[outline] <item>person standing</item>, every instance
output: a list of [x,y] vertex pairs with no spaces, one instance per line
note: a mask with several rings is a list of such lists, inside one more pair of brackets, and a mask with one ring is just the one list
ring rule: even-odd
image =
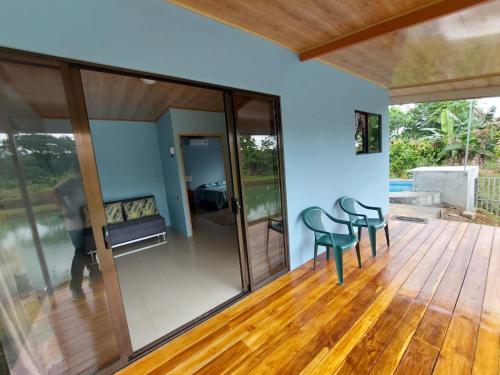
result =
[[74,248],[74,255],[71,267],[71,280],[69,288],[75,301],[84,299],[85,295],[82,289],[83,276],[85,267],[87,267],[89,274],[89,281],[90,285],[97,283],[103,278],[97,261],[93,261],[91,256],[86,251],[84,247],[84,223],[82,217],[81,210],[86,204],[81,177],[79,173],[74,177],[64,180],[55,187],[56,196],[63,215],[65,228],[70,238]]

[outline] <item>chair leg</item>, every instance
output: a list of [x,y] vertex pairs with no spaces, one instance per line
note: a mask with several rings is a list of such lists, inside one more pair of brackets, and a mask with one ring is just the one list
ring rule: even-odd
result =
[[388,248],[390,246],[389,231],[388,223],[387,223],[384,228],[386,237],[387,244]]
[[358,239],[359,243],[361,241],[362,227],[358,227]]
[[330,258],[330,247],[328,246],[326,246],[326,256],[327,262]]
[[370,239],[370,242],[372,254],[373,257],[376,257],[376,228],[371,226],[367,228],[369,229],[368,230]]
[[313,269],[316,269],[316,260],[318,249],[318,245],[315,241],[314,248],[314,264]]
[[361,260],[360,249],[360,245],[359,241],[358,241],[355,247],[358,263],[358,267],[361,268]]
[[342,249],[339,247],[335,246],[334,249],[334,253],[335,257],[336,267],[338,278],[338,284],[341,285],[343,284],[343,266],[342,253]]
[[269,228],[267,229],[266,240],[266,254],[268,254],[269,237]]

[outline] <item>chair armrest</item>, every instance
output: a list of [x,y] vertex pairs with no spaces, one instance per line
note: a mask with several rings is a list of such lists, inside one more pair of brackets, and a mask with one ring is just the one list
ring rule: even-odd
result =
[[[364,219],[365,223],[365,225],[368,225],[367,219],[367,215],[354,212],[352,212],[342,207],[340,208],[346,213],[350,215],[355,216],[362,217]],[[351,222],[352,224],[352,221]]]
[[331,220],[336,223],[346,225],[348,228],[350,235],[353,235],[353,231],[352,222],[349,220],[344,220],[336,218],[329,214],[325,212],[325,215]]
[[356,201],[360,206],[366,209],[371,210],[375,210],[379,213],[378,214],[380,220],[384,220],[383,214],[382,213],[382,209],[380,207],[370,206],[364,204],[358,201]]
[[318,229],[311,226],[306,223],[304,223],[308,229],[309,229],[315,233],[319,233],[328,235],[330,234],[329,232]]

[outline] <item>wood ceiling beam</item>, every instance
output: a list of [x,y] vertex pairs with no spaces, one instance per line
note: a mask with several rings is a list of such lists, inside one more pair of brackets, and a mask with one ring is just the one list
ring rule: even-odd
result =
[[334,51],[343,48],[396,31],[424,22],[458,12],[469,7],[491,0],[439,0],[413,10],[403,14],[398,15],[342,36],[322,45],[304,51],[299,54],[300,61],[304,61],[315,58]]

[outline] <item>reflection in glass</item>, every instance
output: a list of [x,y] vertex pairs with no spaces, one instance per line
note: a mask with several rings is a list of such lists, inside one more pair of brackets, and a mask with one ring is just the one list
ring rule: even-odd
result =
[[118,351],[110,320],[99,264],[92,249],[85,246],[84,236],[92,237],[89,221],[84,218],[83,209],[86,205],[71,125],[68,116],[62,80],[58,69],[0,61],[0,324],[0,339],[1,343],[0,362],[14,374],[58,373],[77,373],[96,370],[116,360]]
[[243,199],[243,208],[247,226],[247,240],[250,260],[251,276],[255,285],[285,269],[286,265],[283,235],[284,231],[281,202],[280,178],[277,129],[274,114],[274,101],[239,96],[235,96],[235,102],[239,140],[240,172],[242,181]]
[[380,133],[381,127],[380,120],[380,116],[375,114],[368,114],[368,142],[369,152],[381,152],[380,145],[380,138],[381,134]]

